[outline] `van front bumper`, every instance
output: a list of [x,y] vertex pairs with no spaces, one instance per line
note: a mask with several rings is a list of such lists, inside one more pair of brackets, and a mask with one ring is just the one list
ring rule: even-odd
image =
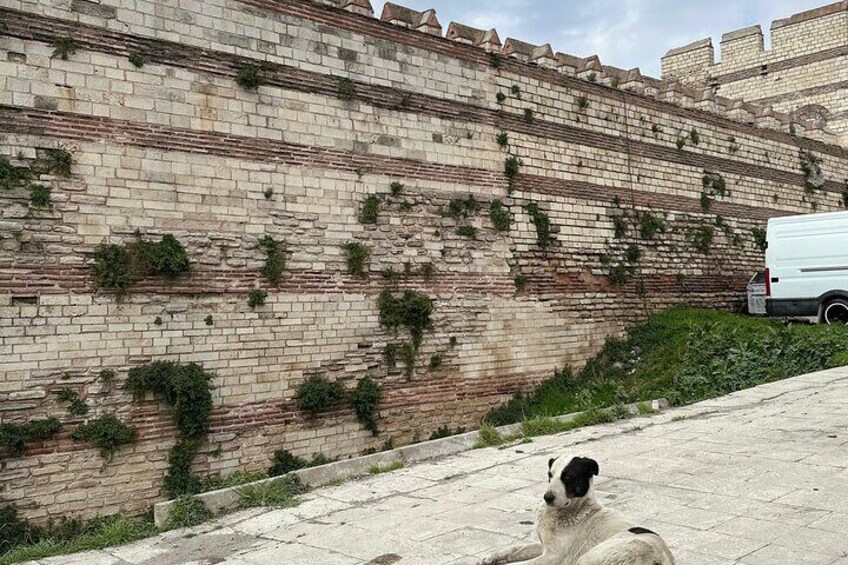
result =
[[783,317],[809,317],[818,316],[819,312],[819,301],[816,299],[776,299],[766,298],[766,312],[768,316]]

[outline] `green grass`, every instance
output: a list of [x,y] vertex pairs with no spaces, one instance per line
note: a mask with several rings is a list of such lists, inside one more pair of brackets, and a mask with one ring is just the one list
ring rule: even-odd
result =
[[263,507],[292,507],[298,504],[298,495],[302,494],[304,490],[296,476],[286,477],[259,485],[247,485],[238,490],[240,508]]
[[85,525],[80,526],[80,530],[70,532],[57,528],[55,532],[45,531],[37,533],[38,539],[31,544],[20,545],[0,555],[0,565],[7,565],[54,556],[104,548],[123,544],[142,539],[155,535],[158,531],[151,521],[140,519],[117,516],[94,520]]
[[601,352],[576,375],[569,370],[557,371],[554,376],[529,393],[517,395],[507,403],[492,410],[485,418],[487,425],[496,426],[631,403],[638,403],[664,397],[674,405],[684,405],[766,383],[806,373],[848,364],[848,328],[831,326],[785,325],[778,321],[735,315],[718,311],[677,307],[655,315],[631,330],[626,338],[609,340]]
[[373,466],[369,469],[370,475],[375,475],[392,472],[400,469],[405,466],[404,462],[400,461],[396,461],[385,466]]
[[212,514],[202,501],[197,497],[190,495],[185,495],[177,498],[172,506],[165,529],[169,530],[196,526],[210,519]]

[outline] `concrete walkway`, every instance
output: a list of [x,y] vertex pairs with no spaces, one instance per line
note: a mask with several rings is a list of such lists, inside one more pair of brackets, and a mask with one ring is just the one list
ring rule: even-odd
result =
[[535,514],[545,488],[548,457],[564,454],[591,456],[600,462],[601,476],[597,488],[602,498],[643,526],[663,534],[681,565],[790,565],[813,564],[848,565],[848,368],[799,377],[658,415],[546,437],[510,449],[484,449],[313,492],[297,508],[281,510],[248,510],[190,530],[176,531],[119,548],[44,560],[39,563],[88,564],[284,564],[288,565],[423,564],[471,563],[497,549],[533,536]]

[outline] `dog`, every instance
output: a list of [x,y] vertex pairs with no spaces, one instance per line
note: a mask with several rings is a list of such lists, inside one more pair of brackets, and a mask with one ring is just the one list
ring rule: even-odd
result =
[[674,558],[661,537],[652,531],[632,525],[617,512],[602,506],[596,499],[594,493],[594,477],[599,474],[599,465],[595,460],[581,457],[567,458],[549,459],[548,471],[549,487],[543,498],[545,503],[539,510],[537,532],[541,543],[527,546],[519,546],[499,552],[480,562],[479,565],[499,565],[511,563],[522,563],[526,565],[675,565]]

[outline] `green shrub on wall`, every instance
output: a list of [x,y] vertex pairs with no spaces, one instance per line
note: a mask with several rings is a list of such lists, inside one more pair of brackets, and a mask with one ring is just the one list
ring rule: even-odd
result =
[[365,278],[367,274],[366,268],[371,254],[370,250],[364,245],[358,242],[348,242],[342,246],[345,257],[348,272],[356,277]]
[[529,203],[526,208],[527,212],[536,228],[537,236],[537,244],[543,249],[547,248],[551,242],[551,225],[548,215],[540,211],[536,203]]
[[282,278],[282,274],[286,266],[285,248],[284,244],[275,240],[272,236],[266,235],[258,241],[259,248],[263,250],[266,255],[266,259],[261,269],[262,274],[272,285],[278,285]]
[[345,395],[345,390],[341,383],[335,381],[331,381],[325,377],[316,375],[309,378],[300,385],[297,394],[297,404],[300,409],[314,416],[344,399]]
[[235,80],[238,85],[247,90],[257,90],[263,83],[259,68],[254,66],[243,66],[238,71]]
[[363,202],[359,216],[360,223],[365,224],[376,224],[378,220],[381,201],[379,197],[375,195],[369,195]]
[[190,262],[184,247],[172,234],[165,234],[160,242],[153,242],[141,239],[122,245],[102,244],[95,250],[91,269],[95,286],[100,289],[111,290],[123,295],[136,281],[149,276],[162,276],[173,279],[189,270]]
[[9,422],[0,424],[0,463],[6,458],[21,457],[25,452],[27,442],[49,439],[61,431],[62,426],[59,420],[51,417],[46,419],[34,420],[24,423],[13,423]]
[[51,58],[59,58],[63,60],[68,60],[71,55],[75,54],[78,48],[78,45],[74,39],[70,37],[56,37],[51,43],[54,48]]
[[359,422],[375,436],[379,433],[375,413],[382,397],[382,392],[381,388],[374,380],[369,377],[365,377],[358,382],[356,387],[353,392],[351,402]]
[[503,204],[501,200],[493,200],[490,206],[490,219],[495,229],[502,232],[509,231],[511,224],[511,215],[507,208]]
[[413,345],[416,351],[422,342],[424,330],[431,328],[431,316],[434,310],[433,301],[425,295],[415,291],[407,290],[399,297],[394,296],[390,290],[384,288],[378,300],[379,318],[380,324],[388,329],[395,330],[402,327],[408,330],[412,338]]
[[108,415],[88,422],[76,428],[71,434],[72,438],[79,441],[86,441],[100,449],[103,457],[109,459],[122,446],[134,442],[137,435],[135,428],[125,424],[114,416]]

